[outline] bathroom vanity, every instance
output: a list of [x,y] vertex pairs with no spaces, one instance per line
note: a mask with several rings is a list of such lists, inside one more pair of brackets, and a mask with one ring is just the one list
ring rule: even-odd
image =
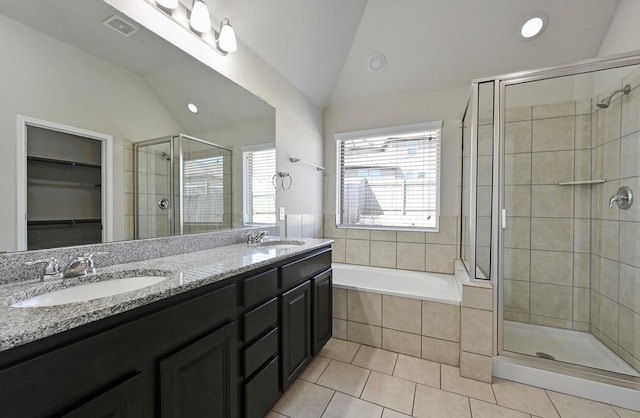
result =
[[[5,323],[0,326],[3,348],[0,352],[0,389],[1,415],[11,417],[61,416],[66,417],[264,417],[279,398],[331,336],[331,241],[310,239],[307,244],[294,249],[255,248],[242,244],[106,268],[106,272],[147,271],[151,267],[170,276],[165,282],[108,299],[48,307],[28,308],[1,307]],[[19,321],[25,321],[25,329],[17,331]]]

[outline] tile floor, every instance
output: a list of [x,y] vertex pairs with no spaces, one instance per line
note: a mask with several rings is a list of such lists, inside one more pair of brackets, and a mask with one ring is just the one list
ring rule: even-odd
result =
[[492,385],[460,377],[458,368],[338,339],[331,339],[274,407],[267,418],[400,418],[412,416],[419,418],[592,418],[640,418],[640,412],[632,411],[509,381],[494,378]]

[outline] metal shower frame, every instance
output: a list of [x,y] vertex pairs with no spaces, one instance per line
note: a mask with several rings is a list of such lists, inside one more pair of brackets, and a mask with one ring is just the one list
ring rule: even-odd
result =
[[[567,65],[517,72],[491,77],[476,79],[472,81],[470,94],[464,111],[463,120],[471,111],[471,150],[468,182],[470,189],[469,218],[469,266],[464,265],[473,281],[478,277],[476,259],[477,198],[478,118],[479,85],[493,82],[493,143],[492,168],[491,239],[490,280],[494,288],[493,307],[493,356],[500,356],[501,361],[564,374],[570,376],[632,389],[640,391],[640,378],[622,374],[558,361],[554,362],[504,350],[503,306],[504,260],[504,230],[501,226],[502,209],[504,208],[504,177],[504,159],[502,155],[504,147],[504,131],[501,125],[505,118],[505,100],[506,88],[511,85],[560,77],[591,73],[598,71],[626,67],[640,64],[640,50],[628,53],[614,55],[604,58],[590,59]],[[460,232],[460,255],[463,251],[462,234]]]
[[[184,134],[175,134],[134,143],[133,167],[134,173],[134,239],[139,239],[139,224],[138,219],[139,215],[138,188],[138,176],[139,176],[137,155],[140,147],[168,143],[170,148],[169,156],[171,163],[169,171],[169,188],[171,198],[175,196],[174,168],[173,164],[174,160],[174,141],[179,138],[179,198],[178,196],[180,214],[179,225],[179,234],[176,233],[173,204],[173,201],[168,210],[168,216],[171,220],[170,225],[170,235],[184,235],[184,200],[183,196],[184,190],[184,175],[183,138],[215,147],[229,152],[229,156],[233,154],[232,150],[224,146]],[[232,180],[232,173],[229,174]],[[233,184],[231,180],[228,184]],[[233,207],[233,200],[231,204]]]

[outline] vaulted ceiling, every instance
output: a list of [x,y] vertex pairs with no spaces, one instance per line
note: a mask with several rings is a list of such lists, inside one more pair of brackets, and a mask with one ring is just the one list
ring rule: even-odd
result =
[[[306,0],[206,0],[215,18],[229,17],[242,43],[260,56],[321,108],[333,103],[358,102],[408,94],[414,91],[434,91],[468,85],[472,79],[514,71],[557,65],[595,57],[618,4],[617,0]],[[519,35],[520,26],[526,18],[536,12],[544,12],[549,18],[548,28],[535,40],[524,41]],[[367,70],[368,56],[378,51],[387,57],[387,68],[383,73],[373,74]]]

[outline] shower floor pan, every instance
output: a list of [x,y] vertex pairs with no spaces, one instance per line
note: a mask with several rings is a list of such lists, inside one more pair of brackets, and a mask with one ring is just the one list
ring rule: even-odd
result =
[[640,377],[638,372],[620,358],[590,333],[529,324],[510,321],[504,321],[504,349],[507,351],[541,357],[545,355],[550,355],[558,361],[575,364]]

